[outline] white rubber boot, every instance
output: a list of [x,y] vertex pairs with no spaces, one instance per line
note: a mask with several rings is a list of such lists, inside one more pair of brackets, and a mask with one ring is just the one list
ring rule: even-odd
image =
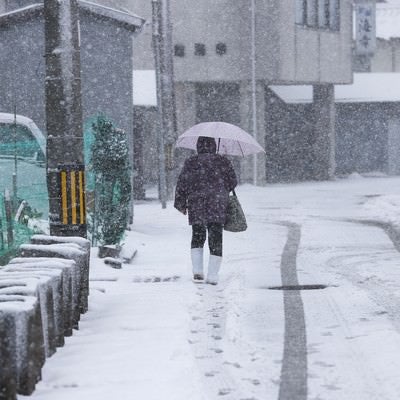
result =
[[208,271],[206,283],[210,284],[215,285],[218,283],[218,275],[221,265],[222,261],[222,257],[213,255],[210,255],[208,267]]
[[192,265],[193,277],[194,281],[200,281],[204,280],[203,263],[203,248],[192,248],[191,251],[191,257]]

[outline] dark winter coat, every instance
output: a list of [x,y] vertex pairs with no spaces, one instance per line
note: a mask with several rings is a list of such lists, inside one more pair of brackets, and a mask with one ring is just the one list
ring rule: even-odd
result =
[[229,192],[235,188],[237,184],[237,179],[231,162],[225,157],[215,153],[215,149],[210,150],[206,148],[200,149],[198,145],[198,154],[187,159],[179,176],[176,188],[174,207],[183,213],[188,209],[189,225],[197,224],[206,225],[211,222],[224,224],[226,216],[226,210],[228,202]]

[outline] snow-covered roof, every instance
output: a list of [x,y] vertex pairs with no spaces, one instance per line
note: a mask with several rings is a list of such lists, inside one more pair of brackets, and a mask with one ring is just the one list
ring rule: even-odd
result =
[[135,26],[136,28],[140,28],[145,24],[145,19],[140,17],[135,14],[125,11],[109,7],[91,2],[84,0],[79,0],[80,6],[82,9],[93,13],[93,14],[100,15],[104,17],[116,20],[127,25]]
[[[141,29],[146,20],[132,13],[125,11],[108,7],[85,0],[79,0],[80,10],[91,14],[95,16],[109,19],[123,25],[128,29],[136,31],[136,30]],[[13,20],[25,19],[32,16],[33,14],[42,13],[44,8],[43,3],[38,2],[38,3],[14,10],[6,13],[0,14],[0,25],[5,24]]]
[[[400,102],[400,73],[355,73],[353,84],[347,85],[335,85],[335,102]],[[133,99],[134,105],[147,106],[157,106],[156,79],[155,70],[135,70],[133,73]],[[270,88],[287,103],[308,103],[312,102],[313,90],[311,85],[271,85]]]
[[400,1],[389,0],[384,3],[377,3],[376,8],[376,36],[379,38],[388,39],[397,37],[398,39],[400,36]]
[[44,155],[46,153],[46,141],[44,135],[34,122],[29,118],[24,116],[11,114],[12,113],[0,113],[0,124],[14,124],[15,120],[17,125],[25,126],[32,134],[36,140],[41,149]]
[[[353,84],[347,85],[335,85],[335,101],[339,103],[364,102],[400,102],[400,73],[355,73]],[[270,88],[287,103],[308,103],[312,102],[313,89],[311,85],[286,86],[276,85],[271,85]]]
[[155,70],[133,70],[133,101],[134,105],[147,106],[156,106],[157,104],[156,79]]

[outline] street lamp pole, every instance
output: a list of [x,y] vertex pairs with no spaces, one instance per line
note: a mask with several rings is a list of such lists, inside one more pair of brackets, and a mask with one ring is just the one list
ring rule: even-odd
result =
[[14,153],[14,169],[12,177],[13,195],[13,205],[14,213],[17,209],[18,205],[18,198],[17,177],[18,169],[17,148],[17,123],[16,108],[15,95],[14,97],[14,118],[13,131]]
[[172,33],[170,17],[170,7],[169,0],[152,0],[153,18],[153,44],[155,60],[155,65],[157,81],[157,92],[159,119],[160,123],[159,144],[159,161],[160,197],[164,209],[166,206],[166,199],[172,195],[173,173],[174,156],[173,155],[173,148],[176,138],[176,113],[174,87],[172,44]]
[[44,0],[45,35],[46,75],[45,85],[46,101],[47,157],[47,181],[49,197],[49,212],[50,234],[61,236],[79,236],[86,237],[87,232],[86,227],[85,182],[82,121],[80,64],[78,0]]
[[166,208],[167,194],[166,166],[164,134],[163,114],[164,114],[162,94],[161,55],[161,50],[162,36],[160,20],[160,2],[157,0],[152,0],[152,27],[153,31],[152,33],[153,47],[155,62],[157,97],[158,121],[157,149],[158,155],[158,167],[159,171],[158,174],[159,196],[163,210]]

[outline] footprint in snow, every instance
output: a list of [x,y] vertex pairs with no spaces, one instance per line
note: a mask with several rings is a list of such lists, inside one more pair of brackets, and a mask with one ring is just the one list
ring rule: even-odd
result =
[[254,379],[250,382],[255,386],[257,386],[261,384],[261,383],[258,379]]
[[216,335],[212,335],[212,338],[215,340],[220,340],[223,338],[220,336]]
[[228,388],[222,388],[224,389],[219,389],[218,396],[222,396],[230,394],[232,391],[232,389]]
[[95,287],[91,286],[90,289],[91,290],[95,290],[102,293],[106,293],[106,289],[105,288]]
[[322,367],[331,368],[335,367],[335,364],[325,363],[327,362],[321,361],[318,361],[314,362],[314,364]]
[[261,383],[258,379],[244,378],[241,380],[245,381],[249,381],[252,385],[257,386],[261,384]]
[[207,377],[213,377],[220,372],[216,371],[208,371],[210,372],[206,372],[204,375]]
[[80,386],[76,383],[65,383],[67,384],[53,385],[53,388],[57,389],[60,388],[77,388]]
[[213,349],[209,349],[211,350],[218,354],[223,353],[223,350],[218,348],[211,348]]
[[337,391],[341,390],[341,388],[333,384],[327,384],[322,386],[326,388],[329,390],[333,391]]
[[225,365],[229,365],[234,367],[238,369],[241,368],[242,368],[240,364],[236,362],[231,362],[225,361],[224,363]]

